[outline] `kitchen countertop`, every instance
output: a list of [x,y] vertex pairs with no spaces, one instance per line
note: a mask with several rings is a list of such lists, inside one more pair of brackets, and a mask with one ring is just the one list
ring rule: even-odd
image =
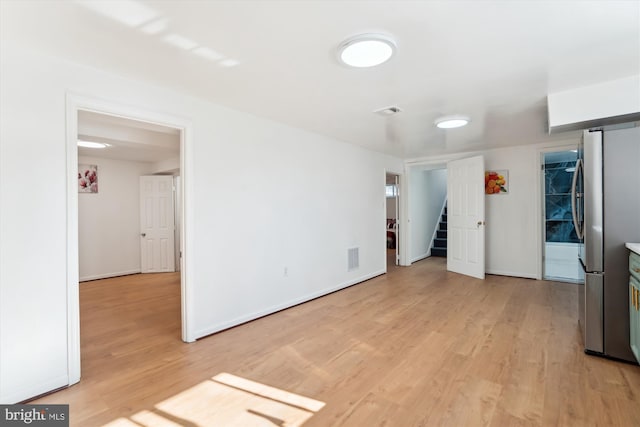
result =
[[627,248],[639,255],[640,255],[640,243],[631,243],[627,242],[625,245]]

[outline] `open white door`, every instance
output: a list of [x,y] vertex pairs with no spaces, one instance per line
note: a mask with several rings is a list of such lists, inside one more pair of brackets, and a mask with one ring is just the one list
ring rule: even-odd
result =
[[447,224],[448,232],[447,270],[482,279],[485,277],[485,233],[484,226],[485,222],[484,203],[484,156],[478,156],[449,162],[447,166],[448,208]]
[[399,249],[400,245],[400,217],[399,204],[400,206],[399,200],[400,196],[399,185],[399,176],[397,175],[394,177],[395,181],[395,187],[396,197],[394,198],[395,206],[396,221],[395,226],[396,227],[395,232],[396,241],[395,248],[395,265],[398,266],[400,265],[400,253]]
[[174,209],[173,176],[140,176],[140,225],[141,247],[141,273],[175,272],[174,244]]

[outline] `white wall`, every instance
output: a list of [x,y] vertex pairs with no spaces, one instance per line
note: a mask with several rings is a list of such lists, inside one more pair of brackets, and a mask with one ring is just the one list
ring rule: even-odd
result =
[[490,195],[485,196],[486,232],[486,273],[496,274],[532,278],[538,277],[541,254],[540,244],[541,240],[541,217],[539,177],[539,146],[530,145],[492,150],[485,154],[485,170],[508,169],[509,189],[508,194]]
[[96,279],[140,272],[140,224],[139,177],[148,173],[151,167],[149,163],[136,162],[89,157],[79,157],[79,164],[98,164],[98,193],[82,193],[78,195],[78,217],[79,273],[81,281]]
[[426,170],[418,165],[409,169],[409,217],[411,226],[410,245],[410,261],[414,262],[430,255],[430,248],[432,236],[439,222],[442,207],[447,194],[446,169]]
[[[215,105],[193,97],[27,51],[3,38],[0,68],[0,236],[0,402],[16,402],[68,383],[67,348],[66,254],[67,182],[65,127],[65,96],[70,92],[190,120],[193,130],[190,145],[185,148],[184,197],[188,230],[193,230],[185,267],[192,293],[189,334],[199,337],[380,274],[385,270],[385,235],[380,225],[385,219],[384,170],[402,173],[401,160]],[[347,272],[347,247],[360,247],[360,269]],[[335,217],[336,205],[341,214]]]
[[180,171],[180,157],[176,157],[178,158],[173,158],[157,162],[152,164],[150,172],[152,174],[168,174],[170,173],[174,175],[179,175]]

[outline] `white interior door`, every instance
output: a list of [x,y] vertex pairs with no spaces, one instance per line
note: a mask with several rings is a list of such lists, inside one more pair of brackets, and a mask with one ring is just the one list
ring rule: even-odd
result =
[[449,162],[447,166],[448,206],[447,224],[448,232],[447,270],[483,279],[485,275],[485,233],[484,226],[485,222],[484,203],[484,156],[478,156]]
[[140,225],[141,247],[141,273],[171,272],[175,271],[174,244],[174,209],[173,176],[140,176]]

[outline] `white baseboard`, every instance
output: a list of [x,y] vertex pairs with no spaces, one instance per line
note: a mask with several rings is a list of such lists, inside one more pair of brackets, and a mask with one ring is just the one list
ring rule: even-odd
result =
[[384,274],[387,272],[383,269],[373,273],[345,282],[339,285],[292,300],[263,309],[256,312],[241,316],[234,319],[216,324],[210,327],[197,330],[194,335],[196,339],[198,339],[212,334],[274,313],[314,299],[348,287],[365,281]]
[[101,279],[121,276],[133,274],[141,273],[141,269],[132,270],[117,272],[105,273],[101,274],[85,276],[79,278],[79,281],[82,282]]
[[514,272],[495,270],[486,270],[486,274],[497,275],[524,278],[538,280],[538,278],[536,274],[531,274],[518,272]]
[[429,252],[423,254],[418,256],[419,257],[412,258],[410,262],[413,263],[422,260],[431,256],[430,250]]
[[544,278],[539,280],[551,281],[568,283],[581,284],[584,282],[578,279],[569,278],[560,276],[561,277],[548,276]]

